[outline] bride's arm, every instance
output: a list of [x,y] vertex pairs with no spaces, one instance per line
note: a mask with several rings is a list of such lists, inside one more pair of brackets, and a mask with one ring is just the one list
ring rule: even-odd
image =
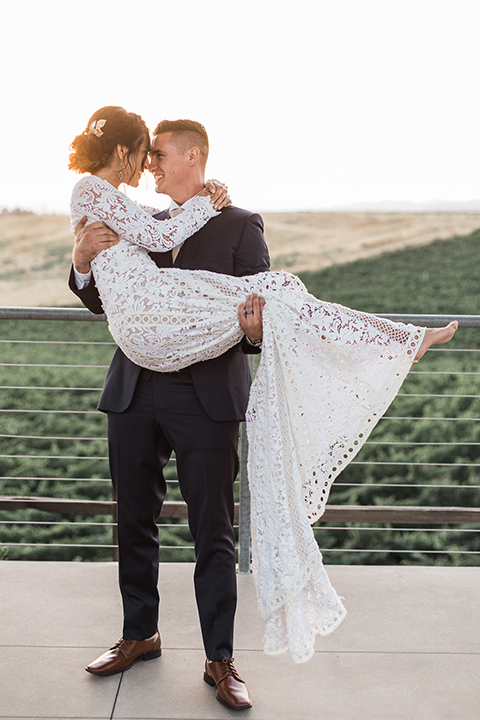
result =
[[[214,209],[219,210],[232,205],[231,199],[228,194],[228,186],[221,182],[215,179],[216,180],[207,180],[205,184],[205,188],[210,194],[210,198]],[[152,216],[156,215],[162,212],[162,210],[151,206],[140,203],[137,203],[138,207],[148,214]]]
[[162,209],[156,208],[146,205],[142,203],[137,203],[138,207],[146,213],[151,216],[153,216],[162,212]]
[[93,176],[88,176],[81,179],[74,188],[71,201],[72,227],[84,216],[88,217],[89,222],[101,221],[129,242],[144,247],[150,251],[165,252],[180,244],[206,224],[207,221],[218,214],[212,206],[209,195],[195,197],[186,211],[174,219],[156,220],[125,195],[102,180]]
[[[210,198],[214,209],[219,210],[232,205],[231,199],[228,194],[228,186],[217,180],[207,180],[205,184],[205,188],[210,194]],[[160,209],[140,203],[137,203],[138,207],[148,214],[154,216],[164,211]]]

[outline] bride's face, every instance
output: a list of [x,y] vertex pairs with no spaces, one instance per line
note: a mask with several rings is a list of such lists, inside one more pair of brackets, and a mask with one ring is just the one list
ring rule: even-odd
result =
[[[149,149],[149,144],[147,140],[144,140],[143,144],[135,154],[129,158],[129,163],[125,169],[126,170],[125,175],[126,179],[125,181],[129,186],[138,187],[140,179],[146,167]],[[130,178],[127,177],[130,172]]]

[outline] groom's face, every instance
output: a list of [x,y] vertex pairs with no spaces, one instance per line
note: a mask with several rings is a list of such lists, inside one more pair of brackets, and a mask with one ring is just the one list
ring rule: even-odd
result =
[[172,133],[163,133],[154,137],[154,139],[150,153],[150,162],[149,169],[155,179],[155,188],[157,193],[163,193],[175,199],[182,194],[182,187],[190,180],[191,166],[188,161],[188,151],[182,155],[177,153],[177,149],[171,141]]

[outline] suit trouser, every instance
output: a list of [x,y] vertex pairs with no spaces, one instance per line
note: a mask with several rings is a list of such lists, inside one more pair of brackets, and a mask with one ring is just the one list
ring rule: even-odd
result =
[[188,521],[195,543],[196,565],[194,577],[196,598],[206,655],[211,660],[218,661],[233,654],[233,628],[236,605],[236,562],[233,526],[233,483],[238,470],[238,422],[214,422],[206,414],[199,401],[188,369],[175,373],[163,374],[142,370],[132,402],[125,412],[108,414],[108,432],[111,473],[118,505],[119,578],[124,610],[124,639],[139,640],[152,636],[157,631],[159,596],[158,592],[159,544],[156,522],[165,497],[166,487],[163,470],[173,450],[175,451],[180,489],[188,507]]

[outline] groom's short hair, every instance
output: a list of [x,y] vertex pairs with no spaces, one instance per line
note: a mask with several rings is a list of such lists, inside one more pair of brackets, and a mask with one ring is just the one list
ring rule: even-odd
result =
[[209,142],[207,133],[205,127],[198,122],[186,119],[172,120],[164,120],[159,123],[155,129],[154,135],[158,135],[164,133],[172,133],[172,142],[175,146],[179,154],[183,154],[184,152],[192,147],[198,147],[200,154],[200,159],[203,166],[205,166],[207,161],[209,150]]

